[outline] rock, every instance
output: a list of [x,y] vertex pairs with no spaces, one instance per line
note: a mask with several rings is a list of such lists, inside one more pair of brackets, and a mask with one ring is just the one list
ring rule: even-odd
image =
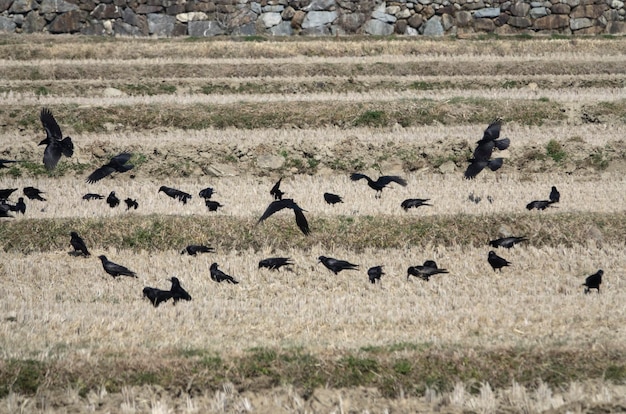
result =
[[508,20],[507,25],[514,27],[521,28],[527,28],[531,26],[532,26],[532,20],[528,17],[521,17],[513,16]]
[[50,13],[64,13],[73,10],[79,10],[79,7],[77,5],[67,2],[63,0],[43,0],[39,8],[39,13],[43,14]]
[[359,28],[364,24],[365,20],[365,13],[354,12],[356,13],[344,14],[340,15],[337,21],[338,25],[342,28],[348,33],[356,33]]
[[121,20],[117,19],[113,23],[112,29],[115,36],[141,36],[143,35],[139,29],[135,26],[129,24]]
[[411,13],[409,9],[403,9],[401,10],[395,14],[395,17],[398,19],[408,19],[411,15]]
[[14,0],[9,10],[10,13],[18,13],[23,14],[33,10],[32,4],[32,0]]
[[4,16],[0,16],[0,32],[7,33],[11,33],[15,32],[16,26],[15,22],[13,20],[9,18]]
[[282,20],[281,14],[276,12],[270,12],[268,13],[262,13],[259,17],[259,18],[263,23],[266,29],[274,26],[280,23]]
[[232,32],[232,35],[237,36],[252,36],[257,34],[256,29],[256,27],[255,23],[249,23],[241,26],[235,27]]
[[549,15],[535,20],[533,27],[540,30],[552,30],[565,28],[569,28],[569,17],[564,15]]
[[261,155],[257,157],[256,162],[257,167],[264,169],[268,169],[273,170],[282,168],[285,163],[285,158],[281,156],[273,155]]
[[237,170],[232,166],[225,164],[216,163],[202,169],[204,173],[210,176],[216,177],[235,176],[237,175]]
[[585,17],[593,19],[599,18],[608,7],[606,4],[596,4],[590,5],[578,6],[574,8],[570,14],[570,18],[580,18]]
[[551,10],[552,14],[569,14],[571,10],[571,8],[568,4],[562,3],[558,3],[553,5],[552,4]]
[[13,2],[13,0],[0,0],[0,13],[1,13],[9,9],[11,6]]
[[448,31],[449,30],[453,27],[454,23],[454,18],[452,15],[448,14],[444,14],[442,15],[441,16],[441,21],[444,31]]
[[281,16],[283,20],[291,20],[295,14],[295,9],[292,7],[290,6],[286,8],[281,12]]
[[151,6],[144,4],[140,4],[135,11],[138,14],[152,14],[160,12],[163,8],[162,6]]
[[274,26],[269,29],[270,33],[274,36],[289,36],[293,35],[293,28],[291,27],[291,23],[288,21],[281,21],[280,23]]
[[579,30],[584,28],[591,27],[593,24],[592,20],[588,18],[574,18],[570,19],[570,29],[573,31]]
[[371,35],[382,36],[386,36],[391,35],[394,31],[394,26],[377,19],[372,19],[367,21],[363,27],[365,32],[366,33]]
[[490,19],[475,19],[473,22],[473,26],[475,30],[479,31],[492,32],[495,30],[495,26],[494,22]]
[[423,25],[423,17],[419,14],[415,14],[408,19],[408,23],[411,27],[416,29]]
[[124,92],[118,89],[110,87],[106,87],[102,92],[102,96],[107,97],[121,97],[126,95]]
[[624,6],[624,2],[619,0],[614,0],[610,1],[610,7],[614,9],[622,9]]
[[81,28],[82,24],[81,23],[82,18],[81,16],[81,12],[77,10],[73,10],[59,15],[48,25],[48,31],[51,33],[71,33],[78,32]]
[[522,2],[515,2],[509,9],[512,16],[521,17],[527,16],[530,10],[530,6],[528,3]]
[[548,10],[544,7],[534,7],[533,9],[532,7],[529,13],[530,17],[536,19],[548,15]]
[[442,25],[440,16],[432,16],[427,22],[423,24],[423,36],[441,36],[445,33]]
[[467,27],[472,19],[472,16],[470,12],[466,11],[459,11],[455,13],[457,24],[460,27]]
[[297,10],[294,14],[293,18],[291,20],[291,24],[292,28],[296,29],[300,29],[306,16],[305,12],[301,10]]
[[305,18],[302,24],[302,28],[306,29],[319,27],[324,26],[333,22],[337,19],[337,13],[334,11],[330,12],[324,11],[312,11],[307,13]]
[[606,32],[610,34],[621,34],[626,33],[626,22],[622,21],[612,21],[607,24]]
[[121,11],[118,7],[113,4],[109,4],[99,3],[95,8],[90,14],[95,18],[100,20],[107,19],[113,19],[117,18],[122,17]]
[[188,12],[186,13],[181,13],[176,15],[177,22],[178,21],[184,23],[192,21],[199,21],[206,20],[208,19],[208,15],[206,13],[202,12]]
[[335,6],[336,2],[335,0],[313,0],[309,5],[303,8],[304,11],[325,11],[330,10]]
[[405,34],[408,36],[419,36],[419,31],[416,29],[410,26],[409,25],[406,29]]
[[394,23],[397,19],[394,15],[388,14],[387,13],[378,11],[374,11],[372,14],[372,18],[378,20],[379,20],[385,23]]
[[173,16],[159,14],[153,13],[147,14],[149,33],[161,37],[167,37],[171,36],[177,19]]
[[190,21],[187,26],[189,36],[196,37],[207,37],[221,35],[225,33],[225,31],[221,25],[216,21]]
[[443,174],[450,174],[455,172],[456,170],[456,166],[454,162],[450,160],[445,162],[438,167],[439,172]]
[[394,26],[394,32],[398,34],[405,34],[408,26],[407,20],[402,19],[397,21],[396,22]]
[[500,10],[499,6],[494,8],[487,8],[476,10],[474,13],[474,18],[489,18],[498,17],[500,14]]
[[262,12],[267,13],[282,13],[283,9],[284,11],[284,6],[280,5],[270,5],[262,7]]

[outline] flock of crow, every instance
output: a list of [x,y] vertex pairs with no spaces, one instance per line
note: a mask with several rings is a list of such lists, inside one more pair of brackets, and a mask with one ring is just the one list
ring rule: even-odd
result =
[[[506,150],[510,144],[509,138],[499,138],[502,122],[498,118],[486,128],[477,144],[464,175],[466,179],[474,179],[485,167],[496,172],[503,164],[503,158],[492,158],[493,150]],[[45,145],[43,163],[48,170],[54,170],[62,156],[71,157],[75,149],[71,137],[63,137],[61,129],[50,110],[43,108],[39,115],[47,137],[38,144]],[[270,194],[274,199],[257,221],[257,225],[281,210],[288,209],[293,211],[297,226],[304,235],[309,235],[311,231],[303,210],[292,198],[282,198],[285,194],[280,188],[282,177],[270,190]],[[191,300],[191,295],[182,287],[178,278],[172,277],[169,291],[147,286],[143,290],[143,294],[155,307],[171,299],[175,303],[181,300]],[[91,173],[86,179],[86,183],[94,183],[116,172],[123,173],[131,170],[134,165],[128,164],[133,154],[121,153]],[[366,180],[369,187],[376,191],[375,198],[381,198],[383,189],[393,183],[407,187],[407,181],[399,176],[382,175],[375,180],[362,173],[354,173],[349,176],[352,181]],[[407,281],[412,275],[428,282],[431,276],[449,273],[447,269],[439,268],[435,261],[427,260],[421,265],[409,266],[407,270]],[[0,217],[12,217],[10,212],[26,213],[26,205],[23,197],[19,197],[17,202],[13,203],[7,200],[16,189],[0,189]],[[111,261],[105,255],[99,255],[103,270],[114,278],[121,276],[137,277],[136,273],[124,266]],[[318,261],[336,275],[343,270],[358,270],[359,266],[348,261],[319,255]],[[295,265],[291,258],[273,257],[260,260],[258,267],[274,270]],[[560,201],[560,194],[554,185],[547,200],[536,200],[529,203],[525,208],[543,210]],[[492,247],[510,249],[519,243],[529,241],[526,237],[511,236],[488,241]],[[69,236],[74,255],[91,256],[84,241],[76,232],[72,231]],[[161,186],[158,191],[185,204],[192,198],[190,194],[175,188]],[[210,278],[216,282],[239,283],[236,279],[220,270],[216,262],[210,266]],[[513,264],[491,250],[486,259],[495,272]],[[210,198],[216,191],[209,187],[198,192],[210,212],[224,206]],[[595,288],[599,294],[603,271],[599,270],[585,279],[585,294]],[[215,249],[202,245],[189,245],[180,252],[194,257],[199,253],[212,253]],[[432,206],[427,199],[404,199],[400,207],[405,210],[422,206]],[[379,283],[383,274],[383,265],[368,268],[367,275],[371,283]],[[47,201],[42,196],[43,192],[33,187],[25,187],[22,192],[30,200]],[[324,200],[331,205],[343,202],[342,197],[331,193],[323,193]],[[112,209],[121,203],[113,190],[105,200]],[[125,200],[127,209],[138,208],[138,201],[129,198]],[[86,200],[103,199],[104,195],[89,193],[82,197]],[[7,164],[20,162],[16,160],[0,160],[0,168],[7,168]],[[478,202],[476,198],[470,193],[470,201]]]

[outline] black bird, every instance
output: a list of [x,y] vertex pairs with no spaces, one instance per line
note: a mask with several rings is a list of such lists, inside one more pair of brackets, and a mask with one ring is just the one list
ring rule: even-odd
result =
[[326,192],[323,195],[325,202],[332,205],[339,203],[343,203],[342,197],[338,195]]
[[199,253],[210,253],[215,252],[215,249],[211,247],[202,245],[188,245],[188,246],[181,250],[181,254],[183,254],[187,253],[188,255],[195,256]]
[[206,199],[204,200],[210,199],[215,192],[213,188],[209,187],[208,187],[204,189],[202,189],[199,193],[199,195],[200,197]]
[[14,189],[0,189],[0,200],[7,200],[10,196],[11,194],[17,190],[17,188],[12,188]]
[[10,211],[17,212],[21,212],[19,213],[25,214],[26,208],[26,204],[24,203],[24,199],[23,197],[19,197],[17,203],[14,205],[9,205],[9,206]]
[[526,205],[526,209],[531,210],[535,209],[540,210],[544,210],[549,207],[555,202],[551,200],[534,200],[536,201],[532,201]]
[[23,190],[24,195],[25,195],[31,200],[36,199],[34,200],[45,201],[47,200],[40,196],[45,193],[36,188],[29,186],[30,187],[25,187]]
[[134,208],[136,211],[138,207],[138,203],[137,201],[130,198],[128,198],[124,200],[124,201],[127,207],[126,211],[132,208]]
[[137,278],[136,273],[121,265],[115,263],[111,261],[109,261],[105,255],[101,255],[97,257],[101,260],[104,269],[107,273],[115,278],[121,275],[134,277]]
[[0,169],[5,168],[9,168],[6,164],[11,163],[15,163],[20,161],[14,160],[0,159]]
[[494,159],[486,160],[470,159],[469,161],[470,163],[467,168],[464,174],[466,179],[472,179],[476,177],[484,168],[488,167],[492,171],[496,171],[503,166],[503,158],[496,158]]
[[223,281],[225,281],[232,284],[236,284],[240,283],[233,278],[233,277],[226,274],[220,270],[218,269],[218,265],[217,263],[213,263],[210,267],[210,278],[216,282],[220,283]]
[[39,145],[46,145],[43,158],[43,162],[47,170],[53,170],[56,166],[62,155],[69,157],[73,156],[74,147],[70,137],[63,138],[62,132],[52,113],[46,108],[42,108],[40,115],[40,119],[46,132],[46,138],[39,143]]
[[193,299],[186,290],[181,286],[178,278],[172,277],[170,280],[172,284],[170,290],[174,304],[180,300],[185,300],[189,301]]
[[104,197],[104,196],[99,194],[93,193],[87,193],[81,198],[88,201],[89,201],[93,199],[103,199]]
[[551,191],[549,196],[549,200],[556,203],[560,201],[560,193],[557,189],[556,186],[552,186]]
[[401,207],[406,211],[410,208],[416,208],[422,206],[431,206],[433,205],[426,202],[430,200],[431,199],[406,199],[401,203]]
[[318,262],[321,262],[326,268],[330,270],[336,275],[343,270],[358,270],[358,265],[349,262],[344,260],[340,260],[324,256],[318,256]]
[[497,255],[494,251],[490,251],[488,255],[488,261],[494,271],[499,270],[501,271],[502,267],[508,266],[512,264],[513,263],[509,262],[505,259]]
[[381,276],[386,274],[382,271],[382,266],[377,266],[369,268],[367,272],[370,283],[375,284],[378,279],[379,283],[381,279]]
[[596,272],[596,273],[589,276],[585,279],[585,283],[581,284],[586,287],[584,291],[585,293],[589,293],[591,288],[592,289],[597,289],[598,294],[600,291],[600,285],[602,282],[603,270],[601,269]]
[[13,218],[15,218],[13,216],[9,214],[10,208],[11,207],[7,204],[6,204],[5,200],[0,200],[0,217]]
[[523,236],[521,237],[511,236],[509,237],[505,237],[492,240],[487,243],[495,248],[503,247],[508,249],[512,248],[516,244],[522,242],[530,240]]
[[119,198],[116,197],[115,192],[116,191],[111,191],[106,200],[106,201],[109,205],[112,208],[117,207],[120,203],[120,202]]
[[486,129],[481,140],[477,141],[477,145],[473,153],[473,158],[469,160],[470,163],[467,168],[464,175],[466,179],[474,179],[483,169],[487,167],[493,171],[498,170],[503,164],[503,159],[499,158],[491,159],[492,154],[494,149],[504,150],[508,148],[510,144],[510,140],[506,138],[499,139],[502,120],[497,117]]
[[283,209],[288,208],[293,210],[295,215],[296,223],[299,228],[303,234],[308,235],[310,231],[308,223],[303,213],[304,210],[297,205],[292,199],[281,199],[272,202],[267,208],[259,220],[258,220],[257,224],[263,221],[269,217],[273,214]]
[[449,271],[445,269],[439,269],[435,261],[431,260],[426,260],[423,265],[411,266],[407,269],[407,279],[408,281],[410,276],[415,276],[420,278],[428,282],[431,276],[438,274],[442,274],[449,273]]
[[273,257],[271,258],[262,259],[258,264],[258,268],[263,268],[261,267],[267,268],[271,270],[280,270],[280,267],[294,265],[290,258],[280,257]]
[[84,241],[76,232],[72,231],[70,234],[71,238],[70,243],[71,245],[74,249],[74,253],[81,252],[79,253],[86,257],[91,255],[90,254]]
[[131,159],[132,154],[128,153],[122,153],[116,156],[115,156],[106,164],[102,166],[97,169],[87,177],[86,182],[89,183],[94,183],[106,177],[114,172],[118,172],[121,173],[126,172],[132,169],[134,165],[126,163]]
[[391,183],[394,182],[402,186],[406,186],[407,184],[406,180],[398,176],[380,176],[375,182],[369,177],[363,174],[359,173],[353,173],[350,177],[351,181],[356,181],[362,179],[366,179],[369,187],[376,191],[376,198],[381,198],[383,188],[384,188]]
[[207,199],[205,199],[205,204],[209,211],[217,211],[219,207],[220,208],[225,206],[219,203],[219,202]]
[[275,200],[282,200],[283,195],[285,194],[284,192],[280,190],[280,185],[282,180],[282,176],[270,190],[270,194],[274,197]]
[[163,192],[168,196],[170,197],[178,200],[184,204],[186,204],[188,200],[192,198],[193,197],[189,194],[180,190],[173,188],[165,186],[161,186],[158,191],[159,192]]
[[165,302],[172,298],[172,292],[168,290],[162,290],[157,288],[149,287],[143,287],[143,297],[147,297],[154,306],[154,307],[158,307],[160,303]]

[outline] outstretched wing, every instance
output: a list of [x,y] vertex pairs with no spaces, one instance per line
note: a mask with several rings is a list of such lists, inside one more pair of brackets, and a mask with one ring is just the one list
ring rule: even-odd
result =
[[47,170],[53,170],[56,166],[61,158],[62,152],[62,148],[57,141],[51,140],[47,145],[44,151],[43,162]]
[[487,165],[492,171],[496,171],[503,166],[503,158],[496,158],[494,159],[490,160]]
[[122,153],[112,158],[111,159],[109,163],[113,166],[121,166],[130,160],[132,154],[128,153]]
[[500,150],[504,150],[508,148],[510,144],[510,139],[508,138],[502,138],[504,139],[499,139],[494,141],[495,147]]
[[307,221],[303,213],[302,209],[298,208],[294,208],[294,211],[297,225],[304,235],[308,235],[310,232],[309,226]]
[[500,118],[496,118],[495,120],[491,122],[487,128],[485,130],[483,135],[483,139],[494,140],[498,139],[498,138],[500,134],[502,119]]
[[293,208],[294,203],[292,199],[284,199],[282,200],[277,200],[269,204],[269,205],[263,214],[259,219],[258,222],[262,222],[273,214],[285,208]]
[[40,119],[45,130],[46,131],[47,139],[51,141],[60,141],[62,138],[62,132],[58,124],[55,119],[50,110],[46,108],[42,108],[40,115]]
[[394,182],[402,186],[406,186],[407,184],[406,180],[399,176],[382,176],[378,178],[377,182],[383,186],[385,186],[392,182]]
[[353,173],[349,176],[352,181],[356,181],[362,179],[370,180],[371,179],[367,176],[363,174],[359,173]]
[[471,160],[471,162],[468,166],[464,174],[465,178],[468,179],[472,179],[476,177],[485,167],[487,163],[488,162],[484,161]]
[[115,169],[108,164],[106,164],[97,169],[91,174],[87,177],[86,182],[89,183],[94,183],[104,178],[109,175],[115,171]]

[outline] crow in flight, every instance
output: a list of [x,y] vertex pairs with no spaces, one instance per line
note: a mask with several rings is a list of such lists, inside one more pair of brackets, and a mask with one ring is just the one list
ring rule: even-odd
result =
[[516,244],[522,242],[528,241],[527,237],[521,237],[512,236],[508,237],[505,237],[492,240],[487,243],[495,248],[503,247],[508,249],[512,248]]
[[502,267],[508,266],[512,264],[513,263],[509,262],[505,259],[499,256],[493,251],[489,251],[488,256],[488,261],[494,271],[499,270],[501,271]]
[[97,257],[101,260],[104,269],[107,273],[115,278],[121,275],[134,277],[137,278],[136,273],[123,266],[110,261],[109,261],[105,255],[101,255]]
[[294,265],[290,258],[280,257],[273,257],[271,258],[262,259],[258,264],[258,268],[263,268],[261,267],[267,268],[271,270],[280,270],[280,267]]
[[445,269],[439,269],[435,261],[431,260],[426,260],[423,265],[411,266],[407,269],[407,279],[408,281],[410,276],[415,276],[420,278],[426,281],[429,281],[429,278],[434,275],[439,274],[450,273]]
[[271,189],[270,193],[274,198],[276,200],[282,200],[283,195],[285,194],[284,192],[280,190],[280,185],[282,180],[282,176],[274,185]]
[[189,245],[182,249],[180,253],[183,254],[187,253],[188,255],[195,256],[199,253],[210,253],[215,252],[214,248],[202,245]]
[[172,293],[168,290],[162,290],[157,288],[149,287],[143,287],[143,296],[149,299],[152,304],[156,307],[161,303],[165,302],[172,298]]
[[106,177],[114,172],[118,172],[121,173],[126,172],[132,169],[134,165],[126,163],[131,159],[132,154],[128,153],[122,153],[116,156],[115,156],[106,164],[102,166],[97,169],[87,177],[86,182],[89,183],[94,183]]
[[19,197],[17,202],[13,205],[9,205],[9,210],[15,212],[20,212],[21,214],[25,214],[26,208],[26,204],[24,203],[24,199],[23,197]]
[[469,159],[470,164],[467,168],[464,175],[466,179],[472,179],[476,177],[483,169],[487,167],[493,171],[497,171],[503,164],[503,158],[494,158],[496,159],[485,160]]
[[84,200],[91,201],[89,200],[96,199],[103,199],[104,197],[104,196],[99,194],[93,193],[87,193],[81,198]]
[[336,275],[343,270],[358,270],[358,265],[349,262],[344,260],[340,260],[324,256],[318,256],[318,263],[321,262],[325,267],[331,271]]
[[69,157],[73,156],[74,147],[70,137],[63,138],[62,132],[52,113],[46,108],[42,108],[40,115],[40,119],[46,132],[46,138],[39,143],[39,145],[47,145],[44,151],[43,162],[47,170],[53,170],[56,166],[62,155]]
[[45,201],[47,200],[40,196],[45,193],[38,189],[31,186],[28,187],[25,187],[23,190],[24,195],[25,195],[31,200],[36,199],[34,200]]
[[540,210],[544,210],[549,207],[555,202],[551,200],[534,200],[536,201],[532,201],[526,205],[526,209],[531,210],[535,209]]
[[208,187],[204,189],[203,189],[199,192],[199,196],[205,200],[210,199],[215,192],[213,188],[209,187]]
[[416,208],[422,206],[431,206],[433,205],[426,202],[430,200],[431,199],[406,199],[401,203],[401,207],[406,211],[410,208]]
[[0,169],[5,168],[10,168],[4,164],[12,163],[16,163],[21,161],[14,160],[0,159]]
[[598,294],[600,290],[600,285],[602,282],[603,270],[601,269],[596,272],[596,273],[591,275],[586,278],[584,283],[582,285],[586,287],[584,291],[585,293],[589,293],[591,288],[592,289],[597,289]]
[[323,195],[325,202],[332,205],[339,203],[343,203],[342,197],[338,195],[326,192]]
[[560,201],[560,193],[557,189],[556,186],[552,186],[551,191],[549,196],[549,200],[556,203]]
[[499,139],[502,121],[499,117],[489,125],[484,132],[482,139],[476,142],[477,146],[473,153],[473,158],[469,160],[470,164],[467,168],[464,175],[466,179],[472,179],[478,175],[483,169],[487,167],[493,171],[498,170],[503,164],[503,159],[499,158],[491,159],[494,148],[501,150],[507,149],[510,144],[510,140],[506,138]]
[[84,241],[76,232],[72,231],[70,234],[71,238],[70,242],[71,246],[74,248],[74,254],[78,255],[81,254],[85,257],[90,256],[90,252],[88,250]]
[[219,207],[220,208],[225,206],[219,203],[219,202],[208,199],[205,199],[205,204],[209,211],[217,211]]
[[383,188],[384,188],[391,183],[394,182],[402,186],[406,186],[407,184],[406,180],[398,176],[380,176],[375,182],[369,177],[363,174],[359,173],[353,173],[350,177],[351,181],[356,181],[362,179],[366,179],[369,187],[376,191],[376,198],[381,198]]
[[170,290],[174,304],[180,300],[185,300],[189,301],[193,299],[186,290],[182,287],[178,278],[173,276],[170,280],[172,284]]
[[124,201],[127,207],[126,209],[127,211],[132,208],[134,208],[136,211],[138,207],[138,203],[137,201],[130,198],[128,198],[124,200]]
[[0,200],[7,200],[10,196],[11,194],[17,190],[17,188],[12,188],[14,189],[0,189]]
[[218,269],[218,265],[217,263],[213,263],[210,267],[210,278],[216,282],[221,283],[222,281],[226,281],[229,283],[233,284],[237,284],[240,283],[233,278],[233,277],[226,274],[220,270]]
[[120,203],[120,202],[119,198],[116,197],[115,192],[116,191],[111,191],[106,200],[106,201],[111,208],[117,207]]
[[158,191],[159,192],[163,192],[168,196],[170,197],[178,200],[184,204],[186,204],[188,200],[192,198],[193,197],[189,194],[180,190],[173,188],[165,186],[161,186]]
[[293,210],[295,215],[296,223],[299,228],[303,234],[308,235],[310,231],[308,223],[303,213],[304,210],[297,205],[292,199],[282,199],[280,200],[276,200],[269,204],[269,205],[263,214],[258,220],[257,224],[263,221],[269,217],[273,214],[283,209],[288,208]]
[[381,276],[386,274],[382,271],[382,266],[376,266],[374,267],[369,268],[367,272],[370,283],[375,284],[377,280],[378,281],[380,282],[381,278]]

